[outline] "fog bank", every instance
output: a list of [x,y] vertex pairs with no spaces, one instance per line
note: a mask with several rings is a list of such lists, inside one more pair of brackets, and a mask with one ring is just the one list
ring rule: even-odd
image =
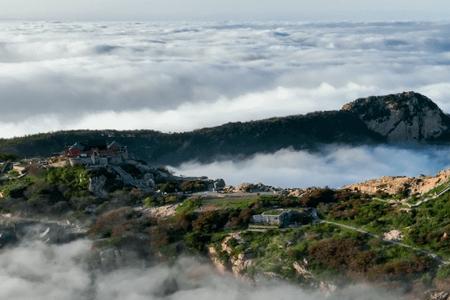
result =
[[231,160],[214,162],[209,164],[201,164],[194,162],[185,163],[178,167],[174,168],[175,172],[188,176],[203,175],[213,178],[224,178],[228,184],[235,185],[245,182],[256,183],[260,182],[279,187],[302,187],[319,186],[340,187],[345,185],[383,176],[417,176],[422,174],[433,175],[442,169],[450,167],[450,149],[446,147],[433,147],[405,148],[386,146],[371,147],[367,146],[354,147],[344,146],[327,146],[317,153],[305,151],[295,151],[287,149],[279,151],[273,154],[259,154],[244,160],[235,161]]
[[[209,299],[226,300],[236,299],[263,300],[271,300],[275,299],[286,300],[294,299],[299,300],[314,300],[325,299],[323,294],[306,292],[298,287],[281,282],[261,281],[255,286],[215,272],[208,263],[189,258],[180,259],[172,266],[162,265],[150,268],[123,268],[107,273],[96,271],[90,271],[83,258],[87,256],[91,250],[91,242],[82,240],[63,245],[48,245],[41,242],[32,241],[13,248],[0,250],[0,298],[11,300],[80,300],[84,299],[95,300],[151,300],[155,299],[170,300],[205,300]],[[332,300],[348,300],[352,299],[369,300],[389,300],[395,298],[367,286],[354,286],[340,291],[328,299]]]

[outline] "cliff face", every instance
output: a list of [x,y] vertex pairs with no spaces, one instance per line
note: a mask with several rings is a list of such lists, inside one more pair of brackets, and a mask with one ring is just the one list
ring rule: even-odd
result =
[[343,106],[342,110],[351,112],[357,115],[369,128],[385,137],[391,142],[416,142],[437,139],[449,129],[450,119],[437,105],[428,98],[420,94],[412,92],[404,92],[404,93],[382,96],[363,98],[354,101]]

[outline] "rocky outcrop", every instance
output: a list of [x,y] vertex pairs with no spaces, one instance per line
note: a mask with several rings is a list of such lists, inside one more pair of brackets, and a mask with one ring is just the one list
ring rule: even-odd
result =
[[[211,260],[218,270],[221,272],[231,271],[233,275],[239,278],[248,279],[246,271],[254,265],[253,257],[252,253],[243,252],[239,253],[235,253],[234,249],[229,244],[232,240],[239,244],[242,240],[239,232],[235,232],[227,236],[221,243],[219,249],[217,249],[213,246],[209,246],[209,256]],[[228,259],[225,261],[220,258],[224,256]]]
[[445,291],[431,291],[426,294],[426,300],[450,300],[450,293]]
[[220,259],[220,255],[219,253],[214,246],[210,246],[209,245],[208,250],[209,257],[214,266],[221,274],[225,274],[228,270],[228,265],[224,261]]
[[89,182],[88,189],[91,193],[100,198],[106,198],[108,193],[105,190],[105,184],[107,179],[105,176],[101,175],[101,176],[89,178]]
[[250,253],[241,253],[237,255],[230,258],[231,265],[231,269],[233,273],[237,276],[247,277],[246,276],[245,271],[246,273],[247,269],[253,265],[252,254]]
[[428,98],[420,94],[412,92],[406,92],[399,94],[395,94],[384,96],[376,96],[358,99],[343,106],[342,110],[351,112],[357,115],[369,128],[385,137],[391,142],[417,142],[437,139],[450,128],[450,118],[432,101]]
[[275,192],[280,190],[274,187],[265,185],[261,183],[256,184],[248,183],[243,183],[236,187],[230,186],[225,188],[224,191],[226,193],[262,193]]
[[139,208],[143,213],[150,217],[158,219],[162,219],[171,217],[175,216],[177,207],[180,205],[178,204],[171,204],[173,205],[168,205],[156,207],[148,208]]
[[215,192],[216,191],[221,191],[226,187],[226,183],[225,183],[224,179],[216,179],[213,184]]
[[383,234],[383,239],[386,241],[399,241],[403,240],[404,237],[402,232],[398,230],[392,230]]
[[306,280],[315,278],[314,277],[313,275],[308,269],[308,263],[305,259],[303,262],[299,262],[297,261],[293,263],[293,267],[296,272],[298,276]]
[[405,177],[393,177],[387,176],[376,179],[370,180],[360,183],[345,186],[344,189],[348,189],[362,192],[371,195],[382,194],[384,193],[390,195],[404,194],[411,195],[417,194],[421,195],[426,193],[438,186],[447,182],[450,181],[450,169],[439,172],[436,176]]

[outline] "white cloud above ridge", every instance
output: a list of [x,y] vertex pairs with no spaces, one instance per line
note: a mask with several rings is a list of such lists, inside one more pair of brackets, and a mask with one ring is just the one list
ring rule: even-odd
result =
[[[307,113],[312,111],[323,110],[328,106],[336,104],[334,98],[337,94],[342,100],[347,95],[351,94],[356,97],[362,94],[370,93],[374,88],[361,86],[351,83],[344,87],[338,89],[325,83],[315,89],[287,88],[279,87],[272,90],[259,93],[252,93],[232,99],[221,98],[214,102],[185,103],[174,109],[160,112],[147,109],[135,111],[125,111],[121,112],[109,111],[100,112],[96,114],[88,114],[78,119],[69,118],[63,121],[54,115],[44,115],[26,119],[13,124],[0,122],[0,127],[11,137],[20,135],[22,130],[32,127],[38,131],[54,131],[60,129],[97,129],[112,128],[124,130],[145,128],[151,119],[152,129],[168,132],[181,131],[187,131],[205,127],[219,125],[229,122],[242,121],[242,112],[245,112],[247,120],[252,120],[288,115],[294,113]],[[335,109],[337,109],[346,101],[340,101]],[[306,102],[298,102],[299,97]]]
[[25,23],[0,23],[0,87],[2,114],[0,136],[7,137],[51,130],[84,128],[155,129],[166,131],[177,131],[215,125],[229,121],[241,121],[320,110],[337,109],[344,103],[358,97],[407,90],[415,90],[427,93],[446,110],[450,111],[447,88],[450,83],[450,42],[448,36],[450,26],[445,23],[360,23],[312,24],[289,23]]

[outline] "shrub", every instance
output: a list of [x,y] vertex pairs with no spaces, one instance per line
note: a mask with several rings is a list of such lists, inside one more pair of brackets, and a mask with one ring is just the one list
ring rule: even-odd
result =
[[428,271],[432,268],[432,261],[428,257],[420,256],[415,255],[409,258],[403,259],[398,259],[389,261],[382,265],[376,266],[371,269],[370,272],[371,277],[380,278],[387,278],[395,280],[403,280],[407,277],[416,277],[423,274]]
[[202,205],[202,201],[201,199],[193,198],[191,199],[185,200],[177,209],[177,214],[187,214],[191,213],[196,210],[196,209]]
[[189,248],[194,249],[198,251],[203,251],[205,250],[205,246],[209,243],[211,238],[210,235],[204,234],[200,232],[193,232],[185,235],[184,239],[186,243],[186,244]]
[[196,181],[187,181],[183,182],[180,186],[181,191],[186,192],[194,193],[196,192],[200,192],[208,190],[208,186],[207,182],[199,180],[194,180]]
[[371,266],[375,258],[375,254],[363,248],[361,243],[354,239],[335,239],[333,238],[320,241],[312,245],[309,250],[309,255],[323,267],[335,270],[348,270],[358,272],[364,272],[367,268]]
[[87,190],[89,182],[89,176],[87,170],[83,167],[77,166],[75,167],[52,168],[47,171],[45,178],[48,183],[53,184],[64,184],[68,186],[72,191],[83,191]]
[[437,272],[436,277],[439,279],[446,279],[450,278],[450,266],[446,265],[443,265]]
[[249,223],[253,214],[254,214],[252,209],[248,208],[244,209],[231,212],[230,214],[228,224],[227,222],[226,227],[232,227],[230,228],[237,227],[246,227]]
[[18,156],[14,154],[4,153],[0,153],[0,161],[14,161],[18,160]]
[[92,235],[99,236],[103,238],[116,237],[120,237],[124,236],[128,232],[133,233],[137,233],[145,231],[145,229],[151,225],[151,220],[146,218],[140,213],[128,207],[125,207],[110,211],[98,217],[94,225],[90,228],[89,233]]
[[144,206],[148,208],[149,208],[153,207],[158,206],[158,202],[154,200],[156,199],[155,198],[151,196],[147,196],[149,197],[146,197],[143,201]]
[[199,216],[192,224],[194,230],[205,233],[211,233],[220,229],[224,227],[228,220],[228,216],[229,216],[228,212],[224,211],[208,211],[199,215]]
[[30,186],[32,183],[30,179],[26,177],[23,178],[7,181],[4,185],[0,187],[1,192],[2,192],[5,197],[9,196],[13,198],[18,198],[23,197],[24,193],[28,186]]
[[323,188],[325,189],[315,189],[311,191],[302,197],[301,196],[300,202],[303,206],[310,207],[317,207],[318,204],[323,203],[327,203],[336,202],[335,193],[332,189],[327,188]]
[[158,186],[159,190],[163,193],[173,193],[178,192],[179,188],[178,184],[175,182],[165,182],[167,183],[158,184]]

